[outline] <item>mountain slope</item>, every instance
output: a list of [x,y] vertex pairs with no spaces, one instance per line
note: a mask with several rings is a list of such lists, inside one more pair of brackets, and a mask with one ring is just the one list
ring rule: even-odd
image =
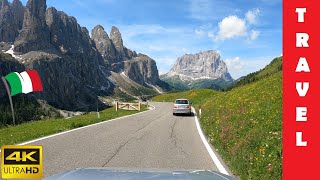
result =
[[271,75],[275,74],[282,71],[282,56],[276,58],[268,65],[264,68],[256,72],[250,74],[246,76],[241,78],[237,81],[230,87],[227,89],[232,89],[232,88],[240,86],[254,82],[267,77]]
[[201,107],[202,113],[200,120],[202,129],[203,129],[209,141],[217,150],[234,173],[242,179],[281,179],[282,173],[282,114],[282,71],[273,72],[274,65],[279,64],[278,60],[257,73],[258,77],[265,77],[258,80],[236,87],[229,91],[225,92],[218,92],[210,90],[194,90],[180,93],[161,95],[152,99],[155,101],[166,101],[171,102],[177,98],[188,98],[192,101],[195,108],[198,109]]
[[[134,51],[132,51],[124,46],[123,43],[122,36],[118,28],[113,26],[110,33],[110,38],[101,25],[97,25],[92,31],[92,37],[98,50],[104,59],[104,60],[110,67],[111,71],[119,74],[123,74],[130,78],[133,81],[145,87],[146,88],[150,88],[156,91],[162,88],[158,86],[163,84],[159,78],[158,69],[155,60],[154,60],[146,55],[140,53],[138,54]],[[134,96],[140,96],[140,94],[144,92],[136,92]],[[117,82],[117,84],[122,84],[127,81]],[[126,86],[131,85],[127,84]],[[162,90],[158,91],[161,92]]]
[[[24,69],[34,69],[38,71],[44,87],[44,92],[32,94],[38,99],[45,101],[56,108],[72,111],[75,110],[91,110],[96,109],[97,103],[102,107],[106,106],[100,101],[100,97],[109,97],[114,98],[116,89],[120,89],[125,82],[114,82],[110,80],[113,71],[119,74],[123,73],[131,79],[129,80],[144,86],[133,92],[133,96],[138,98],[145,93],[152,95],[158,94],[163,90],[158,86],[164,84],[159,78],[157,66],[155,61],[146,55],[138,54],[125,47],[122,40],[121,34],[118,28],[112,27],[110,37],[104,31],[103,26],[97,26],[93,31],[91,38],[88,30],[77,22],[77,19],[67,14],[52,7],[47,8],[46,0],[29,0],[24,8],[19,0],[15,0],[11,3],[6,0],[1,0],[0,5],[0,51],[11,54]],[[11,72],[12,68],[5,71]],[[123,86],[129,86],[131,82],[130,83]]]

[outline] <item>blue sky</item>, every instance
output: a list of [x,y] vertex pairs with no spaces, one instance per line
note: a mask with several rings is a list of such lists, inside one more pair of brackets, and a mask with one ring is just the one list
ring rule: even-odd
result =
[[[274,58],[282,54],[282,0],[276,0],[176,0],[80,0],[70,0],[66,1],[54,0],[47,0],[48,7],[53,6],[60,10],[65,11],[68,15],[76,17],[80,25],[87,27],[89,31],[97,24],[104,26],[105,30],[109,33],[112,26],[117,26],[122,34],[125,46],[138,52],[146,54],[156,60],[160,74],[166,73],[170,70],[176,59],[186,53],[194,53],[214,49],[220,52],[222,59],[226,61],[229,71],[234,78],[238,78],[249,73],[260,69],[269,63]],[[26,0],[21,1],[25,4]]]

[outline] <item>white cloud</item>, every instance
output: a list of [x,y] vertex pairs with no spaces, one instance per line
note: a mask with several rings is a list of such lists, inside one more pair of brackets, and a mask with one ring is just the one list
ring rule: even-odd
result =
[[245,16],[247,21],[248,21],[249,24],[255,24],[257,23],[257,19],[260,14],[260,9],[256,8],[255,9],[249,10],[246,14]]
[[240,61],[240,57],[236,57],[232,59],[229,59],[225,60],[226,63],[229,71],[235,73],[237,73],[241,71],[244,66],[244,62]]
[[249,40],[253,41],[258,38],[258,37],[260,34],[260,32],[255,30],[251,30],[251,31],[250,35]]
[[255,72],[263,68],[270,63],[274,56],[269,56],[271,57],[258,57],[247,59],[243,59],[240,57],[236,57],[225,60],[226,63],[230,74],[231,74],[232,77],[236,79],[249,74],[250,73]]
[[245,32],[247,31],[246,22],[242,19],[236,16],[227,16],[229,17],[225,17],[219,24],[219,30],[216,40],[222,40],[231,39],[235,37],[244,36],[248,33]]
[[245,14],[245,18],[241,18],[238,16],[234,15],[228,16],[224,18],[218,23],[218,27],[216,28],[219,30],[213,31],[212,25],[208,30],[208,26],[200,26],[195,32],[196,35],[202,36],[207,33],[207,37],[214,40],[215,41],[222,41],[239,37],[247,37],[248,40],[252,41],[256,40],[259,36],[260,35],[260,31],[255,30],[254,31],[253,26],[257,24],[257,19],[260,14],[260,9],[256,8],[251,10],[250,10]]

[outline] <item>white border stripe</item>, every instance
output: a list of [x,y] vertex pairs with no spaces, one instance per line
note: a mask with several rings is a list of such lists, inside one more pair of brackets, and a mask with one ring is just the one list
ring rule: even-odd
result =
[[[40,138],[32,140],[18,144],[15,145],[25,145],[39,141],[51,138],[57,136],[65,134],[79,130],[90,127],[95,126],[106,123],[118,120],[129,117],[144,113],[149,112],[147,111],[151,111],[155,109],[155,107],[151,105],[148,105],[153,108],[150,110],[145,111],[129,115],[121,117],[116,118],[114,119],[108,120],[94,124],[93,124],[86,126],[70,130],[55,134],[54,134]],[[0,151],[1,153],[1,149]]]
[[25,94],[27,94],[33,91],[32,81],[29,75],[25,70],[24,72],[20,73],[21,76],[23,80],[21,84],[22,84],[22,92]]
[[201,128],[199,122],[198,118],[195,112],[195,110],[192,106],[192,109],[195,115],[195,121],[197,128],[199,134],[202,140],[202,141],[206,148],[210,156],[214,163],[217,167],[220,172],[226,175],[230,175],[229,174],[225,168],[222,164],[217,156],[211,148],[205,137]]

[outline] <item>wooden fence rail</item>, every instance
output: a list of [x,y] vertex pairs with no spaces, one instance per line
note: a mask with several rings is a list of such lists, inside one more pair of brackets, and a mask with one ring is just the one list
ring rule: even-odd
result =
[[118,109],[131,110],[136,110],[140,111],[141,109],[141,105],[140,101],[139,103],[132,103],[120,102],[116,101],[115,105],[116,107],[116,111],[118,111]]

